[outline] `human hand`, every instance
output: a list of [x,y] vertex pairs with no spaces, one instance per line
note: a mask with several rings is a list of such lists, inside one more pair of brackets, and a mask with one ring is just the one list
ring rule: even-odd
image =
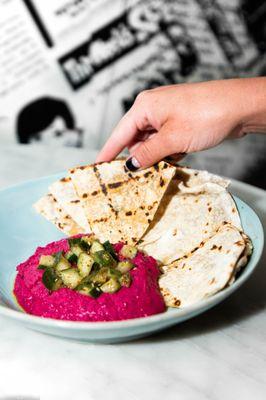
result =
[[129,150],[130,156],[126,164],[129,170],[134,170],[141,168],[145,168],[166,157],[174,154],[181,158],[184,153],[190,153],[214,147],[228,137],[242,137],[246,132],[266,130],[266,78],[251,78],[249,79],[235,79],[166,86],[142,92],[137,97],[132,107],[124,116],[114,130],[111,136],[97,157],[97,162],[113,160],[125,147]]

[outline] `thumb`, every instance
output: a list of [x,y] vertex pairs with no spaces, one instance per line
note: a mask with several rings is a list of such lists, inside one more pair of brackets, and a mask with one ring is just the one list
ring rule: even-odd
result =
[[157,134],[155,134],[149,139],[145,141],[138,144],[131,154],[130,158],[126,161],[126,165],[129,170],[134,171],[138,169],[143,169],[151,166],[165,157],[175,152],[171,145],[169,140],[167,140],[169,131],[170,131],[169,127],[165,124]]

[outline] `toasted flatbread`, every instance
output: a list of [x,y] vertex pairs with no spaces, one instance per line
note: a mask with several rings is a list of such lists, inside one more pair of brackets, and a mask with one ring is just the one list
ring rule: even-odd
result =
[[124,160],[116,160],[109,163],[105,163],[76,168],[70,171],[70,176],[80,199],[81,199],[88,222],[95,235],[102,241],[109,240],[113,243],[121,241],[133,244],[137,243],[144,233],[153,219],[162,198],[169,184],[175,173],[176,168],[165,162],[161,162],[158,164],[145,170],[132,173],[126,170]]
[[232,285],[236,279],[237,274],[239,273],[241,269],[245,267],[251,255],[253,250],[253,246],[251,240],[247,235],[242,232],[241,233],[243,240],[244,238],[245,244],[245,249],[238,261],[229,282],[228,281],[228,285]]
[[246,244],[245,239],[240,231],[236,228],[229,224],[225,224],[210,238],[205,241],[199,248],[185,257],[169,265],[162,268],[163,272],[159,280],[160,289],[167,306],[176,307],[184,307],[195,303],[218,292],[228,285],[231,279],[235,274],[236,267],[241,256],[245,252]]
[[49,191],[68,215],[70,215],[73,220],[82,228],[85,233],[92,233],[89,225],[83,208],[80,200],[77,194],[73,184],[71,178],[67,177],[55,182],[49,187]]
[[79,233],[85,233],[80,226],[78,226],[74,220],[66,213],[51,194],[48,194],[43,197],[36,203],[34,205],[35,210],[53,224],[60,230],[64,233],[69,236],[75,235]]
[[175,260],[179,259],[199,245],[203,241],[211,236],[225,221],[241,229],[241,225],[239,214],[233,199],[224,186],[202,178],[201,173],[198,172],[198,179],[194,175],[192,180],[184,181],[177,178],[173,179],[161,202],[154,219],[143,237],[139,248],[150,254],[160,262],[164,264],[168,264]]
[[205,170],[198,170],[187,167],[179,166],[179,164],[176,168],[176,173],[175,178],[180,181],[180,188],[186,188],[198,186],[205,183],[215,183],[221,186],[226,189],[230,184],[230,180],[214,174],[210,173]]

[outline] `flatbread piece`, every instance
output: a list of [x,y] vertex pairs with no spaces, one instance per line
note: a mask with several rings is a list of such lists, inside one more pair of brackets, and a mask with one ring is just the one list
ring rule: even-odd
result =
[[77,194],[73,184],[71,178],[67,177],[55,182],[49,187],[49,191],[65,211],[66,213],[70,215],[73,220],[82,228],[85,233],[92,233],[89,225],[83,208],[80,200]]
[[39,200],[34,205],[35,210],[53,224],[60,230],[64,233],[69,236],[75,235],[79,233],[85,233],[80,226],[78,226],[74,220],[62,209],[56,200],[51,194],[47,194]]
[[83,206],[89,225],[96,236],[102,241],[108,240],[114,243],[121,241],[133,244],[137,243],[144,233],[153,219],[162,198],[168,186],[176,171],[175,167],[165,162],[161,162],[154,166],[141,171],[132,172],[125,170],[125,160],[115,160],[109,163],[104,163],[80,167],[71,170],[69,175],[73,183],[77,193],[82,202]]
[[168,266],[162,267],[163,273],[159,280],[160,289],[167,306],[176,307],[184,307],[195,303],[218,292],[228,285],[231,279],[235,274],[235,270],[239,260],[244,252],[246,247],[245,239],[238,229],[229,224],[225,224],[209,239],[202,243],[200,247],[190,254]]

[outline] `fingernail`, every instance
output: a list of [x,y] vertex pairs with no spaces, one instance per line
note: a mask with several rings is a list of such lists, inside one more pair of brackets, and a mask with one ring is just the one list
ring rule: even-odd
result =
[[134,171],[135,171],[140,168],[140,164],[139,163],[135,157],[132,157],[128,159],[125,164],[127,169],[133,172]]

